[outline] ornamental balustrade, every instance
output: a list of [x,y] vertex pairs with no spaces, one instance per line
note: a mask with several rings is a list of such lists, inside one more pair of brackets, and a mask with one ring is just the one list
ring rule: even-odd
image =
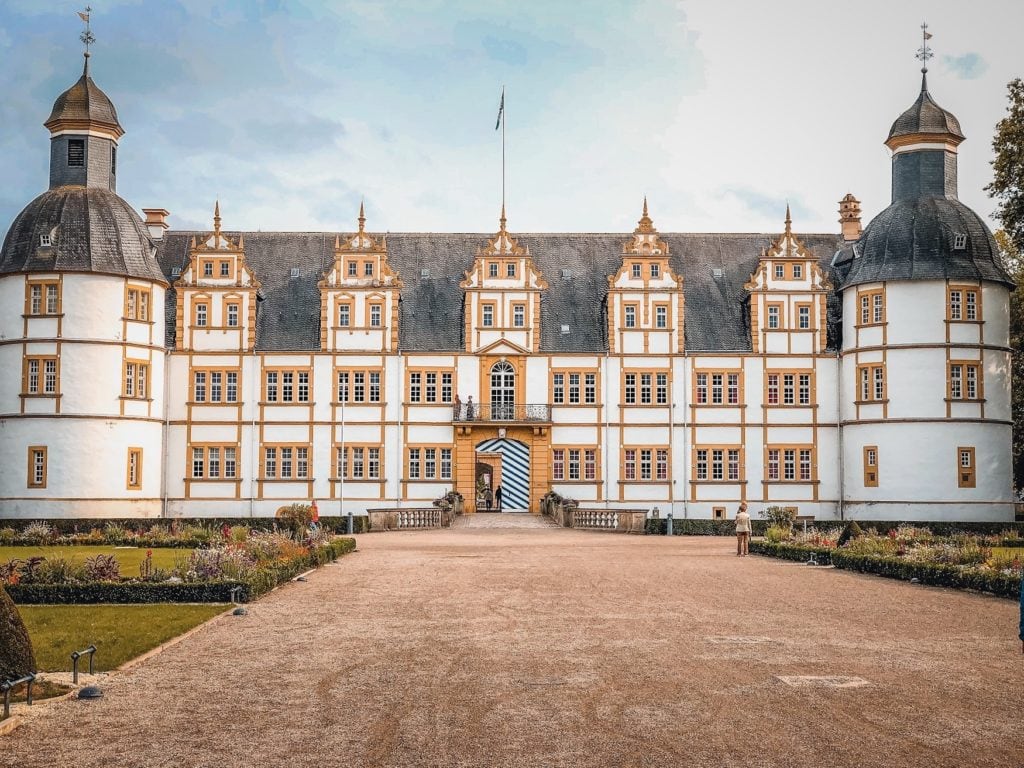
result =
[[463,403],[453,406],[453,422],[551,422],[551,406],[547,404],[490,404]]
[[615,510],[594,510],[577,508],[573,513],[573,527],[583,529],[617,530],[619,525],[619,513]]

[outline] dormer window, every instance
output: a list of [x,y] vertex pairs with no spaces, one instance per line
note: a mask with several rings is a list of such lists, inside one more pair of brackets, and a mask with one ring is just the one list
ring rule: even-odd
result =
[[230,268],[229,262],[225,261],[220,261],[220,277],[228,277]]
[[51,236],[48,234],[40,235],[40,247],[51,247],[52,243],[51,240]]
[[660,276],[660,265],[656,263],[650,265],[650,273],[651,279],[658,279]]
[[84,139],[69,139],[67,147],[67,163],[69,167],[84,167],[85,163],[85,143]]
[[506,264],[506,272],[507,278],[515,278],[516,274],[516,266],[514,262]]
[[210,260],[203,263],[203,277],[213,277],[213,264]]
[[640,263],[635,263],[631,265],[631,277],[634,279],[640,279],[642,275],[642,269]]
[[967,235],[962,233],[956,233],[954,236],[953,250],[963,250],[966,248],[967,240]]
[[350,277],[357,277],[357,262],[353,261],[349,261],[347,264],[347,275]]
[[374,272],[373,267],[373,262],[364,262],[364,277],[372,277]]
[[794,280],[802,279],[802,264],[793,264],[792,269],[792,275]]
[[498,272],[498,262],[490,262],[489,265],[489,277],[493,278],[497,278],[499,273]]
[[774,268],[774,273],[775,279],[781,280],[785,279],[785,264],[776,264]]

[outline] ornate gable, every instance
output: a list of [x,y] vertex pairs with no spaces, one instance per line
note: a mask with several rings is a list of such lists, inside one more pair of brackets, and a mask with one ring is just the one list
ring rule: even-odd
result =
[[[789,291],[805,287],[811,290],[831,291],[833,287],[815,257],[792,231],[792,222],[789,205],[787,204],[784,232],[766,249],[760,255],[758,266],[744,287],[748,291],[778,290]],[[793,265],[798,265],[799,272],[794,273]]]

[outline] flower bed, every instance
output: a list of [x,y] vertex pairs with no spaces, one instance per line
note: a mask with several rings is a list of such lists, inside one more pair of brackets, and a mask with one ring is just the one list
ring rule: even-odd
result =
[[1024,551],[1016,545],[1021,540],[1014,529],[982,535],[959,533],[942,537],[926,527],[905,525],[880,533],[871,527],[864,533],[856,523],[851,523],[844,529],[795,531],[780,525],[768,529],[769,540],[751,542],[751,551],[758,554],[805,562],[813,551],[819,563],[830,563],[838,568],[907,580],[915,579],[920,583],[989,592],[997,595],[1016,598],[1020,589]]
[[251,600],[269,591],[279,584],[311,568],[319,566],[355,549],[355,540],[350,538],[323,539],[303,544],[280,534],[256,533],[247,540],[217,548],[195,550],[170,572],[154,572],[135,579],[120,579],[108,560],[90,570],[89,564],[81,571],[70,571],[64,579],[48,582],[37,574],[10,579],[6,589],[15,603],[30,604],[209,602],[230,602],[233,589],[238,588],[237,598],[240,603]]

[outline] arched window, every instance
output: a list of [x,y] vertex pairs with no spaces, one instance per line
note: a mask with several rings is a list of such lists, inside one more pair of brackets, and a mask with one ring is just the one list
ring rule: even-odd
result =
[[491,418],[495,420],[513,420],[515,409],[515,372],[513,366],[503,359],[492,366],[490,376],[490,401],[492,414]]

